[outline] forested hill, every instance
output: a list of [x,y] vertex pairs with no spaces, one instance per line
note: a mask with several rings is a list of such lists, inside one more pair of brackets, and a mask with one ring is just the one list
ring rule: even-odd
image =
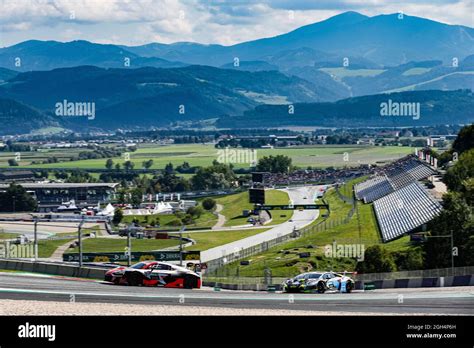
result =
[[[259,127],[302,126],[348,127],[371,126],[375,127],[388,126],[417,126],[443,124],[466,124],[474,122],[474,96],[472,91],[468,90],[447,91],[429,90],[427,91],[416,91],[374,95],[350,98],[331,103],[297,103],[293,105],[260,105],[240,116],[220,118],[217,123],[217,127],[226,128]],[[389,103],[391,100],[393,106],[397,103],[419,103],[420,109],[419,118],[415,115],[396,116],[392,115],[383,116],[381,111],[383,103]]]

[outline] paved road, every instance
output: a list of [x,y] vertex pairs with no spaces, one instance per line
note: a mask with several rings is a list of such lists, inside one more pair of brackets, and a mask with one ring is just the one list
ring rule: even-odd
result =
[[[294,228],[301,228],[309,224],[319,216],[319,210],[307,210],[301,211],[295,210],[291,221],[287,221],[268,230],[259,234],[213,248],[202,252],[201,255],[201,259],[204,263],[230,254],[238,251],[284,235],[290,234]],[[283,190],[283,191],[287,192],[294,204],[309,204],[314,202],[314,197],[321,186],[308,186],[304,187],[296,187]]]
[[[36,275],[9,273],[0,273],[0,299],[52,301],[57,302],[69,302],[73,294],[77,303],[106,303],[174,305],[227,308],[248,308],[274,310],[301,310],[324,314],[326,312],[345,314],[355,313],[430,314],[474,315],[474,287],[402,289],[390,289],[367,291],[356,291],[350,294],[331,293],[321,294],[296,294],[291,296],[287,294],[245,291],[215,291],[209,288],[193,290],[117,286],[98,281]],[[126,306],[123,311],[126,315]]]
[[215,214],[217,214],[218,220],[214,226],[212,228],[213,230],[223,228],[226,221],[226,217],[219,213],[224,209],[223,205],[219,204],[216,204]]

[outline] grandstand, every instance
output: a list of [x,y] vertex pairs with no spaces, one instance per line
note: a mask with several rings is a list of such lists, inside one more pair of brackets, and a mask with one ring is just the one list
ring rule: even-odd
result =
[[429,194],[418,182],[414,182],[406,186],[379,199],[374,202],[374,208],[382,236],[383,241],[386,242],[397,238],[408,232],[412,231],[433,219],[441,212],[441,205],[433,198]]
[[355,194],[357,199],[362,200],[366,203],[372,202],[377,199],[386,195],[394,191],[392,185],[386,175],[381,176],[377,176],[373,178],[363,182],[355,185]]
[[354,186],[355,195],[357,199],[362,200],[366,203],[370,203],[412,183],[426,178],[436,173],[435,171],[414,156],[409,156],[395,162],[388,166],[383,167],[376,175],[376,176]]

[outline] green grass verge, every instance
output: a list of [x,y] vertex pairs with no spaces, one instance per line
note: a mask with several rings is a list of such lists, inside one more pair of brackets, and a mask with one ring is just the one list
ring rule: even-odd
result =
[[17,237],[18,236],[20,236],[20,234],[16,233],[10,233],[4,232],[0,232],[0,240],[3,239],[13,239]]
[[[226,217],[226,221],[225,226],[235,226],[248,224],[247,217],[242,216],[242,210],[249,210],[253,209],[253,204],[249,203],[249,196],[248,191],[225,196],[216,199],[216,203],[223,205],[223,210],[219,213]],[[268,190],[265,192],[266,198],[266,204],[289,204],[289,199],[288,194],[282,191],[276,190]],[[274,214],[272,222],[267,225],[272,225],[279,224],[290,219],[293,213],[282,211]]]
[[58,247],[68,243],[70,243],[75,239],[59,239],[57,240],[39,240],[38,243],[38,257],[41,258],[47,258],[51,257]]
[[[138,220],[140,224],[148,224],[153,221],[157,222],[158,220],[160,223],[160,228],[169,227],[173,227],[177,228],[176,222],[177,218],[174,214],[157,214],[155,215],[127,215],[123,217],[122,223],[127,224],[131,223],[134,219]],[[187,227],[194,228],[212,228],[217,221],[217,217],[213,213],[208,211],[204,211],[199,218],[196,219],[193,224],[186,225]]]

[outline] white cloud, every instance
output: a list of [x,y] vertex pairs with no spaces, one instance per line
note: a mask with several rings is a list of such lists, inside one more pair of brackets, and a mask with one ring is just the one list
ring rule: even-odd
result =
[[153,42],[161,42],[192,41],[204,43],[218,43],[227,45],[259,38],[272,36],[288,32],[301,26],[319,21],[347,10],[355,10],[367,15],[375,15],[402,11],[407,14],[420,16],[451,24],[473,25],[471,0],[413,0],[409,1],[393,0],[347,0],[317,1],[295,0],[226,1],[208,0],[0,0],[0,24],[4,33],[3,40],[7,45],[29,38],[45,38],[55,40],[81,39],[99,42],[112,42],[126,44],[135,44]]

